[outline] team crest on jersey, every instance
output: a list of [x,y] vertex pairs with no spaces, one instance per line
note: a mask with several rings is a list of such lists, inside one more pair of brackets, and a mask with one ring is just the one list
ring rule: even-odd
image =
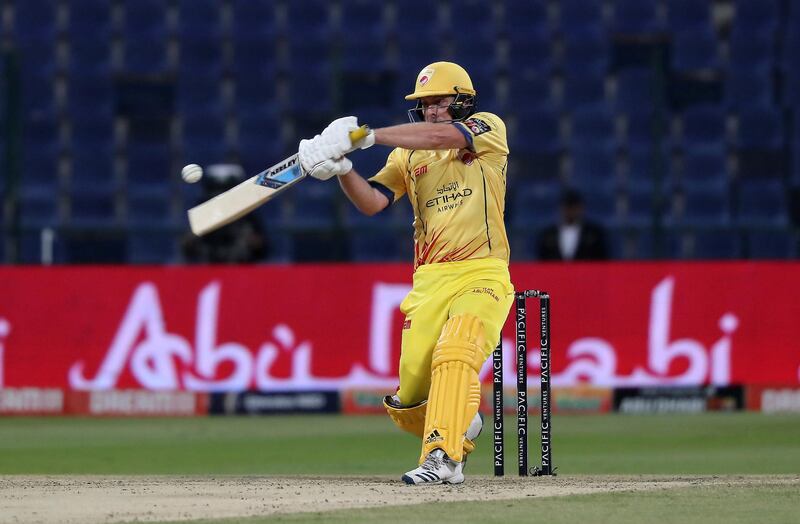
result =
[[475,136],[491,131],[491,128],[485,121],[478,118],[471,118],[464,121],[464,124],[472,133]]
[[466,165],[472,165],[474,161],[477,157],[474,153],[466,149],[463,149],[458,152],[458,158]]

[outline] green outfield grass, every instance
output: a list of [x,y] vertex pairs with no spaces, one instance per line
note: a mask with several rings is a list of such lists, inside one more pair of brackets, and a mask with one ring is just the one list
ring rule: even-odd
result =
[[[708,524],[792,523],[797,521],[799,506],[796,489],[770,487],[745,490],[728,488],[677,489],[664,492],[624,493],[607,493],[535,500],[515,500],[426,504],[377,508],[283,515],[266,518],[248,518],[193,521],[193,524],[255,524],[279,522],[346,523],[401,523],[434,521],[452,523],[476,522],[485,523],[495,522],[516,523],[538,522],[545,524],[605,523],[624,524],[658,523],[663,524],[684,524],[694,522]],[[160,524],[180,524],[172,522]]]
[[[397,430],[386,417],[292,416],[164,419],[0,418],[0,474],[221,475],[399,475],[414,464],[420,446],[417,440]],[[800,474],[800,416],[770,416],[754,413],[692,415],[630,416],[559,416],[554,418],[553,443],[554,462],[563,478],[587,475],[749,475]],[[583,522],[644,523],[702,523],[797,522],[800,506],[797,485],[737,486],[722,484],[643,492],[619,491],[586,495],[474,502],[449,502],[443,489],[441,503],[342,510],[261,517],[196,521],[208,524],[255,524],[278,521],[299,522],[544,522],[551,524]],[[470,459],[468,475],[491,475],[491,433],[480,436],[478,449]],[[514,419],[507,420],[507,475],[515,475]],[[538,463],[538,441],[535,432],[530,439],[531,465]]]
[[[405,471],[415,460],[420,445],[414,438],[397,430],[386,417],[303,416],[275,417],[238,417],[163,419],[0,418],[0,474],[248,474],[393,475]],[[553,418],[553,458],[559,472],[567,474],[761,474],[800,473],[800,416],[769,416],[756,413],[640,416],[565,416]],[[470,460],[470,474],[491,474],[491,434],[487,431],[478,439],[479,447]],[[515,454],[514,418],[507,418],[506,459],[509,473],[513,473]],[[531,465],[536,462],[538,441],[534,433],[530,440]]]

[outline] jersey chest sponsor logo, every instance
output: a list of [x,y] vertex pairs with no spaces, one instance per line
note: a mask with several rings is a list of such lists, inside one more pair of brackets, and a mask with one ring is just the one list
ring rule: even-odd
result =
[[441,212],[456,208],[462,204],[465,199],[472,195],[473,189],[466,187],[461,187],[457,181],[452,181],[436,189],[437,196],[426,201],[426,207],[431,208],[436,207],[438,212]]

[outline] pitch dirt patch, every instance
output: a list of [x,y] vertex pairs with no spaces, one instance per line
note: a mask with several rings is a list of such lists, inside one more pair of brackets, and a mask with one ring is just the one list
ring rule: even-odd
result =
[[622,492],[669,489],[692,486],[744,486],[791,485],[800,487],[800,476],[714,476],[692,477],[642,476],[565,476],[531,479],[508,477],[500,479],[483,476],[468,477],[465,484],[458,486],[406,486],[393,477],[288,477],[226,476],[210,477],[146,476],[0,476],[0,522],[22,524],[56,523],[71,524],[105,524],[136,521],[184,520],[273,515],[284,513],[328,511],[336,509],[415,504],[437,501],[517,499],[529,497],[545,497],[606,492]]

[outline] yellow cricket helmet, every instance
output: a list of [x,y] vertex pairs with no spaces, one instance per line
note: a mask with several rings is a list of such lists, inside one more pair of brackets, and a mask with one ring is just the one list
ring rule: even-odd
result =
[[462,94],[475,96],[476,92],[467,71],[456,63],[442,61],[433,63],[422,69],[417,77],[414,92],[404,97],[408,100],[416,100],[424,97]]
[[424,120],[422,113],[421,98],[433,96],[456,96],[449,109],[454,120],[461,120],[474,112],[476,91],[466,70],[458,64],[443,61],[430,64],[423,68],[418,74],[415,85],[414,92],[404,97],[408,100],[417,100],[417,106],[409,111],[411,121]]

